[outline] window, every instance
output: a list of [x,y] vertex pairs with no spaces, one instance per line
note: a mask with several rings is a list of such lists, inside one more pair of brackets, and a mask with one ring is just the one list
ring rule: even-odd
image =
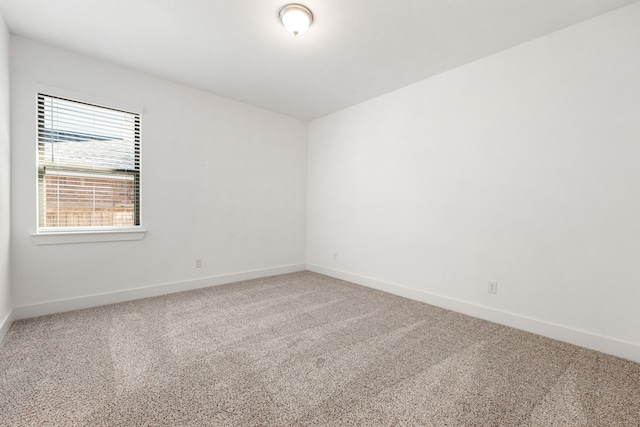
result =
[[38,232],[57,231],[103,231],[137,227],[141,226],[140,195],[140,115],[133,113],[38,93]]

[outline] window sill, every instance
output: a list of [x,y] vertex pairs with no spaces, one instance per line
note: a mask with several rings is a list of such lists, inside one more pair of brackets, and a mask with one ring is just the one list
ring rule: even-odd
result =
[[60,232],[53,232],[34,234],[30,235],[33,241],[36,245],[47,245],[70,244],[84,243],[103,242],[126,241],[141,240],[145,238],[146,230],[137,230],[103,231]]

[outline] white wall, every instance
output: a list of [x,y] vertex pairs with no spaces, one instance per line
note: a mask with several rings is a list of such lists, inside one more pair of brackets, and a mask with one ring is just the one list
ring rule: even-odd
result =
[[[309,124],[307,250],[308,268],[450,307],[640,361],[640,24],[640,3],[626,7],[320,119]],[[486,293],[488,280],[498,280],[498,295]]]
[[[21,38],[12,36],[11,79],[13,124],[12,131],[12,270],[13,300],[17,317],[22,317],[230,281],[241,278],[304,269],[306,242],[306,123],[301,121]],[[43,246],[36,246],[30,236],[36,229],[36,83],[115,102],[143,107],[143,206],[143,226],[148,232],[143,241],[90,243]],[[122,292],[130,289],[175,283],[179,285],[133,292]],[[203,258],[203,269],[194,269],[195,258]]]
[[4,336],[10,325],[11,306],[10,293],[10,97],[9,70],[10,48],[10,36],[2,15],[0,13],[0,342]]

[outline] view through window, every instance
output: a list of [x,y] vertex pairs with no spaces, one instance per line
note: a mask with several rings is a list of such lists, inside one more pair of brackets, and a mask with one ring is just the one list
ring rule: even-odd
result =
[[111,228],[135,227],[140,225],[140,114],[133,113],[38,93],[38,170],[39,230],[44,231],[56,231],[80,229],[96,229],[105,230]]

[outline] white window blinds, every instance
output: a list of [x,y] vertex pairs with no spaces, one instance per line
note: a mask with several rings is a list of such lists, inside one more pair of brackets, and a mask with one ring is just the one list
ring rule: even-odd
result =
[[108,108],[38,93],[38,162],[39,226],[40,230],[85,229],[101,229],[140,226],[140,114]]

